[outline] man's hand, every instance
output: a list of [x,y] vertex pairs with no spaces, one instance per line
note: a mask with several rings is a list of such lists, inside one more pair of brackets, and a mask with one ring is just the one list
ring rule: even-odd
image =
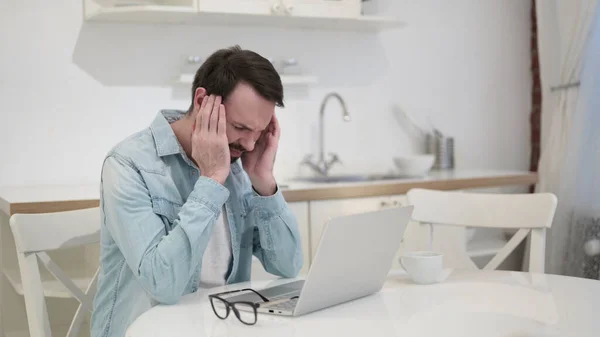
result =
[[198,110],[192,134],[192,157],[199,169],[202,176],[207,176],[223,185],[229,174],[230,168],[230,154],[226,132],[226,121],[224,105],[221,104],[221,97],[212,95],[204,97],[201,105]]
[[253,150],[254,151],[246,152],[242,155],[242,161],[244,169],[248,174],[255,190],[261,195],[266,196],[273,195],[276,191],[277,187],[273,173],[273,169],[280,136],[280,127],[277,119],[274,114],[269,124],[257,141]]

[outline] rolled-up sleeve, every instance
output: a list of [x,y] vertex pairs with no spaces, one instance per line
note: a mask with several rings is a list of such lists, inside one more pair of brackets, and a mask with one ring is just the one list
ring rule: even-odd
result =
[[117,156],[109,156],[104,163],[102,172],[101,199],[104,226],[124,256],[127,264],[146,292],[159,303],[176,303],[183,294],[186,286],[201,260],[211,234],[213,226],[225,202],[229,196],[229,191],[223,186],[208,178],[200,177],[173,224],[173,229],[167,234],[161,218],[153,212],[151,198],[142,176],[127,159]]

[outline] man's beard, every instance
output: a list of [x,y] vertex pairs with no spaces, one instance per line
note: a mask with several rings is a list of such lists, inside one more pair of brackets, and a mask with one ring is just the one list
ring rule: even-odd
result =
[[231,143],[233,144],[229,144],[229,148],[237,151],[241,153],[240,156],[234,157],[235,156],[230,156],[231,163],[235,162],[236,160],[240,158],[243,153],[246,152],[245,148],[240,145],[241,144]]

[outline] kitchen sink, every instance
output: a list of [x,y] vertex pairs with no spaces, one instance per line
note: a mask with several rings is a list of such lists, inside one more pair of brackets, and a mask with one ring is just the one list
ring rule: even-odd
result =
[[365,181],[369,180],[367,175],[340,175],[338,176],[325,176],[305,177],[295,179],[298,181],[318,183],[325,183],[346,182],[356,182]]
[[402,176],[394,175],[334,175],[330,176],[325,176],[305,177],[293,179],[296,181],[308,182],[317,183],[329,183],[352,182],[357,182],[374,181],[383,180],[402,179]]

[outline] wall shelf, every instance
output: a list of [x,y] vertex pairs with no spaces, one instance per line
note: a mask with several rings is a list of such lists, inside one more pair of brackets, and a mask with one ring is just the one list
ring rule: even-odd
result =
[[110,7],[90,6],[94,8],[86,8],[86,20],[100,22],[148,23],[155,24],[216,25],[223,26],[256,26],[292,29],[313,29],[343,31],[376,31],[404,27],[404,23],[394,18],[375,16],[363,16],[355,18],[302,17],[298,16],[247,14],[200,12],[195,7],[177,6],[142,5]]
[[[318,82],[318,78],[316,76],[306,75],[281,75],[282,84],[285,86],[300,85],[306,85],[315,84]],[[176,84],[192,84],[193,82],[194,74],[182,74],[175,80]]]

